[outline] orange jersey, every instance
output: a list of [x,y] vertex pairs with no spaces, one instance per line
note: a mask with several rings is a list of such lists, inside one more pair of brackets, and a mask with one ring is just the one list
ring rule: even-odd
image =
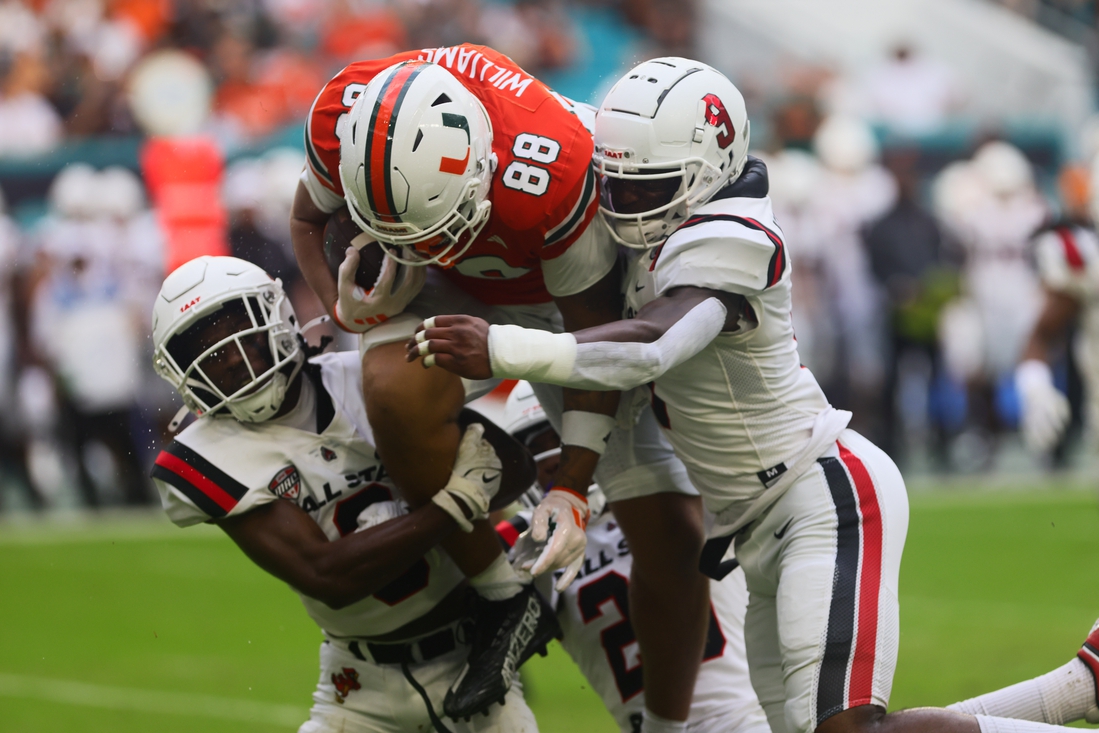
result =
[[568,102],[522,70],[507,57],[486,47],[467,45],[407,52],[384,59],[358,62],[347,66],[326,85],[315,101],[305,128],[308,164],[314,177],[335,195],[344,196],[339,174],[340,145],[336,127],[368,83],[381,71],[401,61],[424,60],[444,66],[485,105],[493,130],[492,148],[498,160],[489,195],[492,205],[490,218],[471,246],[445,274],[464,290],[490,305],[512,305],[550,302],[551,298],[542,279],[541,261],[561,256],[588,226],[597,211],[597,183],[591,163],[593,139]]

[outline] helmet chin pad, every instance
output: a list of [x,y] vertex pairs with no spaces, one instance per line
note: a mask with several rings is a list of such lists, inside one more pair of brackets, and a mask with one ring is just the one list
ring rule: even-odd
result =
[[234,418],[242,422],[256,423],[265,421],[273,417],[281,408],[291,381],[283,371],[276,371],[267,382],[246,396],[228,401],[225,407]]
[[599,208],[614,240],[618,243],[630,248],[647,250],[660,245],[686,220],[693,208],[701,204],[701,194],[707,191],[723,173],[705,160],[693,158],[684,160],[671,170],[666,167],[638,166],[630,172],[603,165],[601,172],[606,180],[617,179],[639,183],[676,177],[680,182],[677,191],[667,203],[648,210],[635,213],[619,213],[611,207],[612,201],[607,199],[601,200]]

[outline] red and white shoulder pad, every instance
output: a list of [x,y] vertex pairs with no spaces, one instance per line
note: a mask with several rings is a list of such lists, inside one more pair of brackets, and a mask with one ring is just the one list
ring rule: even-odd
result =
[[678,286],[694,286],[748,295],[759,293],[780,283],[789,273],[789,258],[782,231],[774,221],[769,198],[754,199],[730,199],[713,202],[702,207],[677,229],[661,247],[651,266],[658,296]]

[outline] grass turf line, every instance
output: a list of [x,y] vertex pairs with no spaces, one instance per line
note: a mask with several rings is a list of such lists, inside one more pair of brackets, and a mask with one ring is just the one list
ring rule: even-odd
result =
[[[161,519],[120,519],[67,528],[0,525],[0,577],[4,578],[0,606],[6,627],[0,637],[0,716],[6,729],[23,732],[221,731],[291,733],[298,727],[290,718],[295,708],[304,717],[317,676],[316,655],[321,636],[289,589],[254,566],[216,528],[165,529]],[[901,581],[901,647],[891,708],[944,704],[1045,672],[1071,658],[1099,612],[1099,591],[1090,580],[1099,550],[1099,508],[1091,494],[1013,491],[1004,493],[915,494]],[[545,733],[611,733],[615,726],[563,651],[554,644],[549,659],[534,658],[525,670],[532,706]],[[186,708],[206,701],[206,716],[187,716]],[[79,704],[80,695],[91,695],[99,688],[98,705]]]

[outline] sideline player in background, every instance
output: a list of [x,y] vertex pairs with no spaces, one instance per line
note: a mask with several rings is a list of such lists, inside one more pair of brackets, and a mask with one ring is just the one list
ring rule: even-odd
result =
[[732,542],[750,593],[744,631],[752,682],[774,733],[1038,732],[1058,729],[1043,724],[927,708],[887,713],[899,637],[898,575],[909,516],[904,480],[888,455],[846,426],[851,414],[832,409],[810,372],[800,366],[790,315],[790,267],[781,231],[773,220],[764,165],[736,154],[731,141],[747,134],[747,117],[741,93],[717,70],[688,59],[662,58],[635,67],[610,90],[596,117],[596,159],[607,182],[603,214],[618,238],[653,248],[633,265],[626,290],[629,319],[572,334],[551,335],[454,315],[431,318],[408,346],[410,360],[420,355],[470,378],[499,377],[534,379],[589,388],[624,389],[650,382],[662,425],[715,518],[700,566],[714,578],[724,577],[733,567],[724,557]]
[[[438,720],[434,712],[463,666],[469,647],[457,632],[466,612],[468,590],[459,569],[436,545],[487,512],[490,500],[502,483],[505,495],[530,484],[534,469],[522,448],[496,427],[474,423],[464,431],[450,479],[434,499],[410,509],[375,453],[372,430],[362,405],[358,354],[328,354],[306,360],[304,340],[281,284],[255,265],[230,257],[201,257],[178,268],[165,280],[154,307],[153,326],[156,371],[176,388],[200,419],[181,432],[157,459],[152,473],[167,514],[179,527],[212,521],[228,534],[256,564],[293,587],[326,637],[320,649],[321,673],[310,716],[300,732],[427,730]],[[457,731],[537,731],[517,683],[507,690],[508,704],[470,722],[454,724]],[[487,431],[505,456],[503,462],[483,435]]]
[[[1062,438],[1071,418],[1071,409],[1067,398],[1054,384],[1050,365],[1066,342],[1072,325],[1078,319],[1079,327],[1071,355],[1075,360],[1084,381],[1087,403],[1085,422],[1091,454],[1099,445],[1099,239],[1092,224],[1078,220],[1059,222],[1042,230],[1033,241],[1034,255],[1044,292],[1044,304],[1031,333],[1015,375],[1016,384],[1021,400],[1021,428],[1028,447],[1041,454],[1053,449]],[[1099,164],[1092,169],[1090,213],[1093,222],[1099,212]]]
[[[378,450],[396,481],[435,488],[445,481],[459,435],[452,419],[466,394],[459,380],[442,370],[423,370],[404,361],[403,343],[423,317],[438,313],[467,313],[553,332],[589,327],[618,318],[620,294],[615,249],[600,226],[592,226],[599,190],[591,163],[592,139],[574,107],[492,49],[464,44],[352,64],[331,80],[316,100],[306,130],[309,162],[296,196],[290,229],[302,272],[339,323],[361,333],[366,411],[378,428]],[[565,443],[556,482],[535,513],[535,534],[553,533],[535,572],[569,567],[559,584],[567,585],[582,560],[588,510],[585,493],[594,473],[611,501],[636,553],[632,588],[637,630],[645,659],[649,704],[658,716],[685,719],[705,636],[707,585],[695,569],[703,537],[700,502],[648,409],[627,429],[615,430],[618,396],[539,387],[541,399]],[[456,718],[474,713],[496,698],[492,681],[522,628],[530,594],[507,563],[488,524],[443,544],[476,587],[486,578],[494,585],[490,599],[515,610],[490,647],[471,654],[470,669],[447,701],[446,712]],[[321,231],[329,212],[346,203],[358,226],[384,246],[389,257],[379,283],[401,262],[406,269],[395,290],[376,288],[367,294],[330,274],[321,251]],[[343,272],[354,273],[356,253],[350,253]]]
[[[631,621],[629,585],[633,561],[630,546],[598,487],[593,485],[588,493],[593,516],[588,526],[585,559],[574,583],[561,593],[554,592],[551,601],[563,630],[562,644],[615,719],[623,733],[639,733],[642,727],[645,696],[642,661]],[[710,581],[711,607],[702,664],[696,681],[687,728],[692,733],[771,733],[766,718],[751,687],[745,655],[743,625],[748,596],[742,571],[735,571],[722,581]],[[561,444],[527,381],[517,383],[509,395],[500,425],[536,454],[539,490],[527,509],[534,508],[543,489],[552,483]],[[503,541],[511,548],[529,527],[531,511],[523,511],[496,527]],[[526,494],[520,501],[527,504]]]

